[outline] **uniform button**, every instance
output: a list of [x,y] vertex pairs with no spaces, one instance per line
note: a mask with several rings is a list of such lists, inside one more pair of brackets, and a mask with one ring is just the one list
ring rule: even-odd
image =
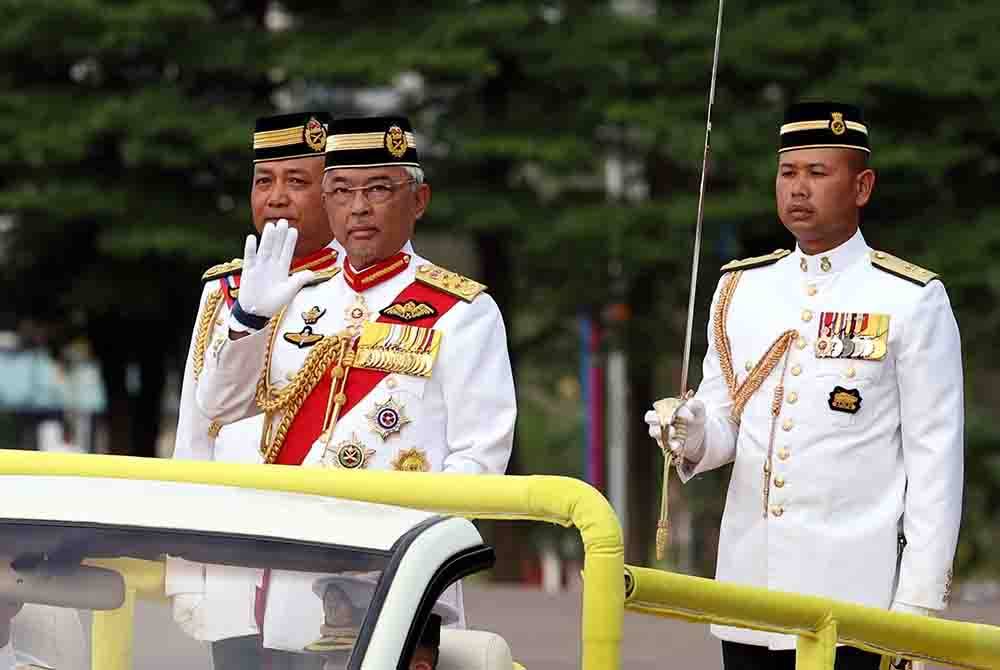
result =
[[856,371],[854,367],[849,367],[846,372],[846,376],[849,378],[854,378],[856,374]]
[[800,337],[797,341],[796,346],[801,350],[805,349],[807,345],[807,340],[806,342],[805,338]]
[[783,488],[784,487],[786,482],[784,478],[780,476],[776,476],[778,477],[775,477],[774,482],[775,487],[779,488]]
[[289,381],[294,381],[296,377],[296,373],[293,371],[289,371],[286,375],[286,379]]
[[780,460],[785,461],[790,457],[790,453],[788,449],[783,448],[778,450],[778,456]]
[[224,320],[222,319],[217,319],[216,321],[216,325],[219,326],[225,325],[224,324]]
[[798,376],[801,374],[802,370],[801,366],[797,364],[792,367],[791,372],[793,376]]
[[814,296],[817,294],[818,290],[816,286],[811,285],[807,287],[807,294],[810,296]]
[[787,432],[787,431],[791,431],[794,425],[793,421],[790,419],[786,419],[782,426],[783,430]]
[[386,382],[386,386],[391,390],[396,388],[397,386],[397,382],[395,378],[391,377],[389,377]]
[[813,314],[811,310],[803,310],[801,317],[803,322],[809,322],[813,319]]
[[783,516],[784,511],[783,507],[779,505],[773,505],[771,509],[772,516],[779,517]]
[[787,397],[787,402],[790,404],[794,404],[798,401],[798,396],[797,392],[791,392]]

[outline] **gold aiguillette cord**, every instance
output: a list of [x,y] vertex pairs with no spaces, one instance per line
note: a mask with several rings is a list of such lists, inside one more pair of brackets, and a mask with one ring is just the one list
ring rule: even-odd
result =
[[660,420],[662,448],[664,459],[660,514],[657,524],[655,539],[656,551],[656,560],[663,560],[669,540],[669,474],[674,462],[674,455],[668,445],[669,426],[673,425],[676,437],[683,442],[687,439],[687,424],[676,419],[676,413],[685,402],[694,396],[694,392],[689,390],[680,399],[668,398],[654,402],[654,408]]
[[331,388],[325,413],[323,425],[324,429],[320,437],[324,445],[324,451],[328,448],[335,428],[338,422],[340,413],[347,400],[345,392],[346,384],[350,370],[355,358],[354,345],[356,344],[351,337],[341,335],[342,343],[341,349],[342,355],[330,371],[331,379]]

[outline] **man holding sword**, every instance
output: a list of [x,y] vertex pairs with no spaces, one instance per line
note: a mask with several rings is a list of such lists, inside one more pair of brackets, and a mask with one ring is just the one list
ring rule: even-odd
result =
[[[717,579],[838,599],[925,616],[948,605],[960,517],[963,482],[963,377],[959,333],[944,286],[936,274],[868,246],[860,230],[860,212],[872,195],[876,175],[868,165],[871,150],[868,129],[859,109],[849,105],[825,102],[792,105],[781,128],[776,181],[778,218],[797,240],[796,248],[727,264],[713,299],[702,382],[693,397],[669,401],[666,411],[646,413],[650,435],[671,453],[682,481],[725,464],[734,463],[720,535]],[[725,669],[794,667],[795,637],[714,625],[713,633],[722,640]],[[842,646],[837,652],[837,669],[878,669],[881,656]]]

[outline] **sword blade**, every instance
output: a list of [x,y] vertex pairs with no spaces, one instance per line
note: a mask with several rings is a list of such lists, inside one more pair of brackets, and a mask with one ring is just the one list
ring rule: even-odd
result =
[[689,370],[695,306],[695,300],[702,236],[707,165],[710,153],[712,121],[712,111],[715,94],[723,18],[724,0],[719,0],[717,24],[715,38],[712,70],[708,101],[707,117],[703,159],[700,181],[689,295],[680,384],[679,397],[684,397],[688,389]]

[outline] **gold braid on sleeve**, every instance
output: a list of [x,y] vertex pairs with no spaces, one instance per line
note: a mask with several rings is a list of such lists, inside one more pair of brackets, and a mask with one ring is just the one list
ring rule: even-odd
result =
[[[265,364],[257,384],[255,398],[257,406],[265,413],[264,426],[261,445],[261,453],[266,463],[275,462],[287,436],[291,424],[307,397],[318,384],[327,370],[340,361],[344,339],[337,336],[327,336],[315,345],[305,359],[293,382],[278,391],[269,383],[271,362],[278,325],[285,311],[270,320],[269,326],[272,330],[265,356]],[[265,438],[270,434],[270,422],[275,412],[283,412],[272,441]]]
[[193,352],[193,373],[196,382],[204,368],[204,358],[213,324],[221,304],[223,295],[220,290],[209,294],[205,301],[203,308],[198,320]]
[[782,333],[770,346],[767,352],[757,363],[742,384],[738,384],[732,362],[732,353],[727,327],[728,314],[736,288],[742,275],[742,271],[731,272],[722,288],[713,317],[713,337],[715,346],[719,354],[721,371],[734,405],[729,416],[738,423],[747,403],[791,346],[792,341],[798,337],[797,331],[789,330]]

